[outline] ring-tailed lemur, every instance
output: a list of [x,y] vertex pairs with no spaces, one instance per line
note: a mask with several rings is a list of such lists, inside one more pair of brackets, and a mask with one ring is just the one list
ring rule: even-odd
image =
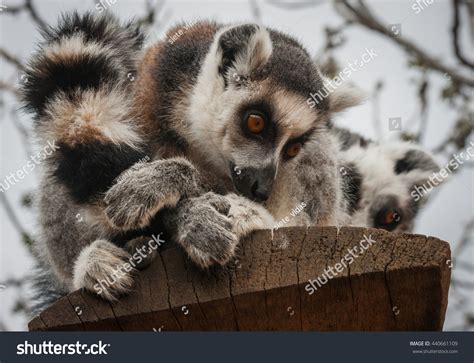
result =
[[412,193],[416,186],[425,183],[433,173],[439,171],[439,167],[433,157],[420,146],[410,142],[394,141],[380,143],[369,140],[353,132],[341,128],[333,127],[333,131],[337,136],[340,142],[340,171],[345,182],[345,191],[350,219],[347,224],[357,226],[379,228],[398,233],[412,231],[416,217],[420,209],[426,202],[429,196],[414,199]]
[[[344,218],[342,181],[338,172],[336,140],[327,130],[330,114],[358,103],[358,98],[340,88],[313,109],[305,102],[309,94],[322,88],[321,78],[309,55],[299,43],[287,35],[252,24],[228,26],[210,22],[197,22],[172,43],[162,40],[142,53],[143,34],[131,24],[122,25],[112,16],[72,15],[63,17],[57,28],[48,28],[38,52],[29,63],[24,93],[27,108],[35,114],[35,133],[42,142],[53,141],[60,147],[44,164],[44,176],[40,191],[39,211],[41,230],[36,249],[43,264],[50,267],[63,291],[85,288],[110,300],[127,291],[133,283],[132,271],[117,277],[114,282],[97,290],[97,285],[121,267],[144,237],[165,228],[195,262],[205,267],[213,263],[225,264],[233,255],[240,237],[257,228],[268,228],[302,202],[307,205],[293,223],[336,225]],[[140,162],[149,157],[152,162]]]

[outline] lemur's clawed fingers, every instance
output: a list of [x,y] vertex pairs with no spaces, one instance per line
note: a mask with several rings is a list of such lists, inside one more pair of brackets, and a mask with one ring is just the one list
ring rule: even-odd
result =
[[206,226],[207,231],[205,232],[207,235],[206,239],[200,238],[196,238],[192,235],[185,236],[181,241],[182,244],[190,258],[199,266],[204,269],[216,264],[225,265],[230,261],[235,254],[235,251],[239,241],[236,235],[229,231],[224,229],[221,229],[217,226]]
[[75,262],[73,278],[73,284],[75,289],[79,289],[83,288],[104,298],[109,301],[114,301],[120,296],[129,293],[133,285],[135,270],[129,261],[131,257],[129,253],[122,249],[105,240],[97,240],[83,250]]
[[274,224],[274,219],[265,208],[242,197],[232,194],[223,196],[211,192],[200,196],[181,201],[176,208],[168,217],[168,223],[174,230],[178,231],[177,241],[186,251],[192,260],[201,267],[206,268],[215,263],[225,265],[234,256],[240,238],[257,229],[272,228]]
[[[138,190],[132,191],[127,187],[123,185],[116,185],[107,193],[105,201],[107,205],[105,213],[111,224],[116,227],[121,229],[128,230],[142,228],[148,225],[152,217],[162,208],[167,205],[171,206],[176,203],[179,198],[177,195],[168,195],[167,198],[162,195],[154,195],[145,191],[139,192]],[[123,189],[127,189],[127,194],[123,194]]]
[[146,227],[155,214],[164,207],[174,207],[182,197],[193,196],[198,194],[200,190],[197,173],[193,165],[183,158],[174,158],[165,160],[159,160],[151,163],[139,164],[124,172],[113,187],[107,192],[104,200],[107,206],[105,212],[111,223],[116,227],[126,230]]
[[271,229],[275,225],[275,221],[271,214],[261,205],[251,201],[249,199],[233,194],[229,194],[225,196],[231,206],[228,214],[232,221],[233,227],[233,232],[240,238],[255,230],[262,229]]
[[202,268],[206,268],[214,264],[224,265],[231,260],[234,255],[239,239],[233,231],[233,226],[232,221],[227,215],[230,210],[230,203],[225,197],[212,193],[208,193],[199,197],[191,198],[182,201],[177,205],[176,210],[167,218],[171,218],[170,223],[178,232],[176,238],[178,243],[182,246],[193,261]]
[[231,208],[231,204],[229,200],[227,198],[217,194],[210,192],[203,195],[202,198],[207,200],[210,205],[212,206],[221,214],[228,216]]

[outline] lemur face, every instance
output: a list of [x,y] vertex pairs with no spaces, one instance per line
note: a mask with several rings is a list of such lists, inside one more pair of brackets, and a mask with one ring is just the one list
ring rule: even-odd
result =
[[280,168],[288,167],[297,162],[298,158],[308,151],[310,140],[316,136],[317,120],[317,114],[307,107],[303,98],[285,90],[265,91],[265,86],[255,84],[241,87],[247,88],[241,91],[249,94],[236,107],[223,124],[225,136],[222,140],[222,154],[228,162],[229,171],[237,191],[249,198],[261,202],[267,200],[271,194],[273,183]]
[[428,197],[414,198],[412,192],[416,186],[425,183],[431,175],[439,169],[431,155],[411,143],[398,142],[379,145],[365,141],[361,139],[357,142],[353,139],[354,144],[343,146],[341,157],[344,166],[340,169],[348,182],[346,194],[350,195],[351,224],[357,226],[365,226],[383,229],[399,233],[411,231],[414,226],[414,220],[420,208],[426,201]]
[[275,31],[269,31],[257,25],[242,25],[221,30],[217,35],[206,58],[193,95],[191,107],[193,114],[199,113],[199,120],[193,121],[193,133],[199,134],[199,139],[207,141],[207,152],[210,159],[230,176],[237,191],[250,199],[261,202],[267,200],[271,194],[274,181],[280,168],[291,165],[304,153],[309,151],[309,141],[317,138],[317,131],[326,128],[328,101],[322,102],[318,107],[310,108],[307,103],[308,95],[321,89],[322,83],[319,73],[308,54],[301,45],[291,38]]

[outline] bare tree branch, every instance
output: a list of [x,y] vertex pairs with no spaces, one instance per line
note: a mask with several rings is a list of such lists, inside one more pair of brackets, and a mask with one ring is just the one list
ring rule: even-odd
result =
[[470,240],[471,240],[471,235],[474,231],[474,218],[465,224],[463,232],[460,241],[457,245],[455,250],[453,251],[453,255],[454,257],[458,257],[464,248],[468,245]]
[[380,95],[384,85],[380,79],[376,84],[373,91],[371,96],[372,106],[372,120],[375,133],[377,139],[382,139],[383,133],[381,128],[380,111]]
[[260,8],[257,2],[257,0],[249,0],[249,2],[254,20],[258,22],[259,23],[261,23],[262,19],[261,9]]
[[10,287],[16,287],[18,288],[24,286],[29,280],[29,276],[22,276],[24,277],[16,278],[10,278],[6,280],[0,282],[0,285],[6,286],[7,288]]
[[12,120],[12,122],[14,126],[17,130],[20,135],[25,153],[27,157],[29,157],[34,154],[31,148],[30,140],[31,140],[29,131],[25,128],[20,119],[18,116],[17,109],[12,109],[10,113],[10,116]]
[[0,90],[3,91],[11,92],[15,97],[20,98],[21,96],[21,92],[16,87],[11,84],[0,80]]
[[157,17],[161,12],[163,8],[165,3],[164,1],[158,1],[156,4],[156,0],[146,0],[145,5],[146,11],[145,15],[140,18],[136,20],[137,25],[144,28],[148,28],[154,25],[157,19]]
[[464,4],[467,6],[468,11],[470,31],[471,39],[473,39],[474,41],[474,2],[467,0],[466,0]]
[[425,135],[428,123],[428,119],[427,108],[428,104],[427,97],[427,92],[429,87],[429,83],[425,72],[423,72],[423,77],[419,86],[418,93],[418,97],[420,105],[420,123],[418,131],[416,136],[416,140],[421,143],[423,140],[423,136]]
[[335,1],[336,9],[346,20],[351,20],[362,26],[386,37],[402,47],[409,54],[415,57],[418,62],[426,67],[443,74],[449,74],[453,82],[470,87],[474,87],[474,79],[466,76],[458,72],[455,68],[445,65],[441,61],[430,55],[423,50],[416,44],[400,35],[395,35],[378,19],[377,19],[363,1],[359,1],[357,6],[351,5],[348,0]]
[[269,4],[282,9],[289,10],[294,10],[311,7],[319,5],[325,2],[324,0],[305,0],[295,1],[273,0],[266,0]]
[[454,145],[458,151],[466,147],[467,141],[470,136],[474,131],[474,114],[468,111],[465,115],[462,115],[460,119],[457,120],[450,133],[446,139],[441,142],[438,146],[433,149],[433,153],[442,153],[447,149],[449,145]]
[[12,64],[20,70],[24,72],[25,68],[22,62],[16,57],[10,54],[9,52],[2,48],[0,48],[0,57],[4,58],[7,61]]
[[458,287],[468,289],[474,289],[474,282],[470,281],[468,281],[456,279],[453,278],[452,280],[452,284],[456,284]]
[[453,19],[452,34],[454,51],[456,56],[461,63],[468,67],[474,69],[474,62],[469,61],[461,52],[459,41],[459,30],[461,21],[460,18],[460,8],[462,4],[460,0],[453,0]]
[[21,12],[26,11],[30,16],[35,24],[43,31],[47,29],[48,27],[46,23],[39,15],[37,11],[36,7],[33,2],[33,0],[25,0],[22,5],[14,6],[9,6],[5,8],[2,12],[7,14],[16,15]]
[[10,5],[6,6],[2,9],[2,13],[6,14],[15,15],[25,9],[25,5],[23,4],[19,5],[13,6]]
[[48,27],[46,23],[39,15],[37,11],[36,7],[33,2],[33,0],[25,0],[25,9],[26,9],[33,20],[40,29],[44,31],[47,30]]
[[24,238],[29,238],[29,235],[26,230],[21,223],[14,210],[10,203],[5,194],[5,192],[0,192],[0,202],[2,202],[5,211],[9,219],[14,227],[20,235]]

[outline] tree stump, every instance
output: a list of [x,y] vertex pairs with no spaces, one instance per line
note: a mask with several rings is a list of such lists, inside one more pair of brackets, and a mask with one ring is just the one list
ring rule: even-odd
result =
[[[202,271],[195,267],[178,246],[163,250],[150,267],[139,274],[134,292],[114,303],[109,303],[86,292],[76,291],[56,302],[29,323],[29,330],[104,330],[181,331],[390,331],[441,330],[444,322],[450,281],[450,249],[448,243],[432,237],[410,234],[397,235],[382,230],[347,227],[338,230],[333,227],[290,227],[273,231],[259,231],[242,241],[236,260],[226,267]],[[354,245],[362,252],[356,255]]]

